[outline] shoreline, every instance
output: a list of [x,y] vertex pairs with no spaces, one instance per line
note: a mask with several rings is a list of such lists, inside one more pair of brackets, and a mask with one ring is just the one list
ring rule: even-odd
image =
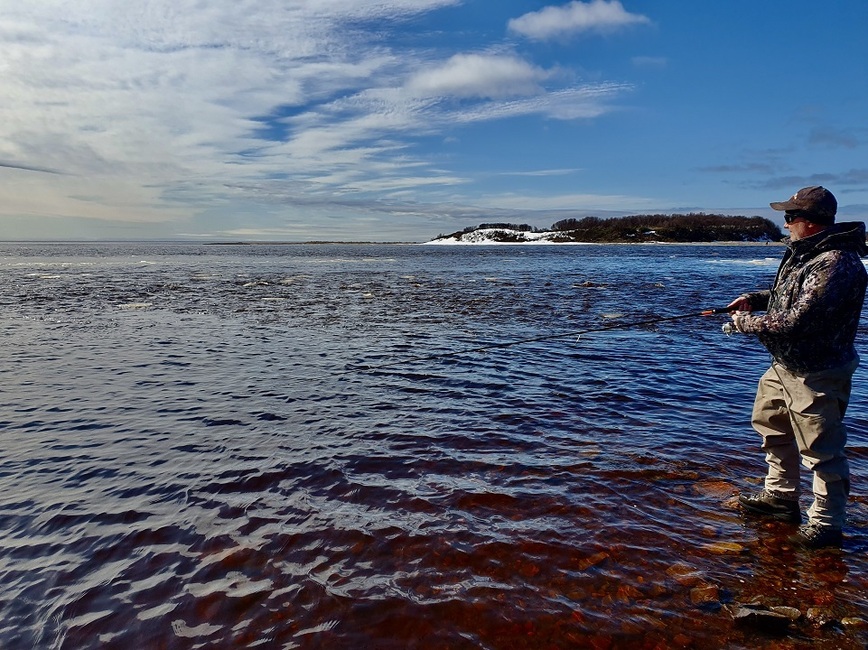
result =
[[436,240],[414,242],[410,241],[303,241],[299,242],[283,241],[209,241],[165,240],[0,240],[0,244],[13,245],[42,245],[51,246],[55,245],[146,244],[194,245],[211,246],[327,246],[331,245],[352,246],[747,246],[751,247],[786,246],[788,241],[751,242],[747,241],[679,242],[650,241],[646,242],[625,242],[621,241],[603,242],[555,242],[547,240],[531,240],[516,242],[503,242],[490,240],[466,241]]
[[714,242],[578,242],[555,242],[544,240],[535,240],[520,242],[474,241],[449,241],[434,240],[417,244],[423,246],[427,245],[440,246],[745,246],[749,247],[786,246],[787,241],[771,242],[722,241]]

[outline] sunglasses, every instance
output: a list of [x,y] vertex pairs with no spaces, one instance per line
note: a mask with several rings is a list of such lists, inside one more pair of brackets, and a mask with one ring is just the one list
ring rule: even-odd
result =
[[807,218],[808,213],[804,211],[798,210],[793,211],[786,211],[784,215],[784,221],[788,224],[793,223],[796,219],[803,218]]

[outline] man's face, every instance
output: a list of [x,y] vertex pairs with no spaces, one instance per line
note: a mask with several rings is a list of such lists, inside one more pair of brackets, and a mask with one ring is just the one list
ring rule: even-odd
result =
[[791,222],[785,223],[784,227],[789,231],[791,241],[797,241],[813,234],[813,224],[803,218],[799,217]]
[[784,227],[790,232],[790,241],[797,241],[815,234],[823,229],[824,227],[810,221],[796,211],[791,212],[789,210],[785,215],[785,222]]

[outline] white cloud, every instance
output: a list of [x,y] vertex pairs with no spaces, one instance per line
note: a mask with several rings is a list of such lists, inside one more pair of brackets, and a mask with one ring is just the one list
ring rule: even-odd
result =
[[544,40],[582,32],[610,32],[632,25],[650,23],[649,19],[642,15],[628,13],[618,0],[593,0],[588,3],[575,0],[566,5],[560,6],[549,6],[535,12],[528,13],[518,18],[510,20],[508,26],[510,30],[531,39]]
[[514,56],[471,54],[457,54],[443,64],[432,69],[419,72],[411,78],[407,86],[412,93],[424,96],[441,96],[465,98],[472,97],[493,99],[537,94],[543,91],[540,85],[551,74]]

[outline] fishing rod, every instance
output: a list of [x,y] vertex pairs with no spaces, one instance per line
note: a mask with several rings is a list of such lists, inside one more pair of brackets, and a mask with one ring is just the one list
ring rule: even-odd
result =
[[586,334],[650,325],[665,322],[727,313],[731,313],[735,309],[731,307],[705,309],[701,311],[666,317],[660,317],[638,321],[624,322],[580,330],[540,336],[505,342],[490,344],[453,351],[412,357],[375,365],[357,366],[335,374],[340,375],[358,372],[370,372],[403,364],[440,359],[495,349],[500,349],[528,343],[572,337],[580,337]]

